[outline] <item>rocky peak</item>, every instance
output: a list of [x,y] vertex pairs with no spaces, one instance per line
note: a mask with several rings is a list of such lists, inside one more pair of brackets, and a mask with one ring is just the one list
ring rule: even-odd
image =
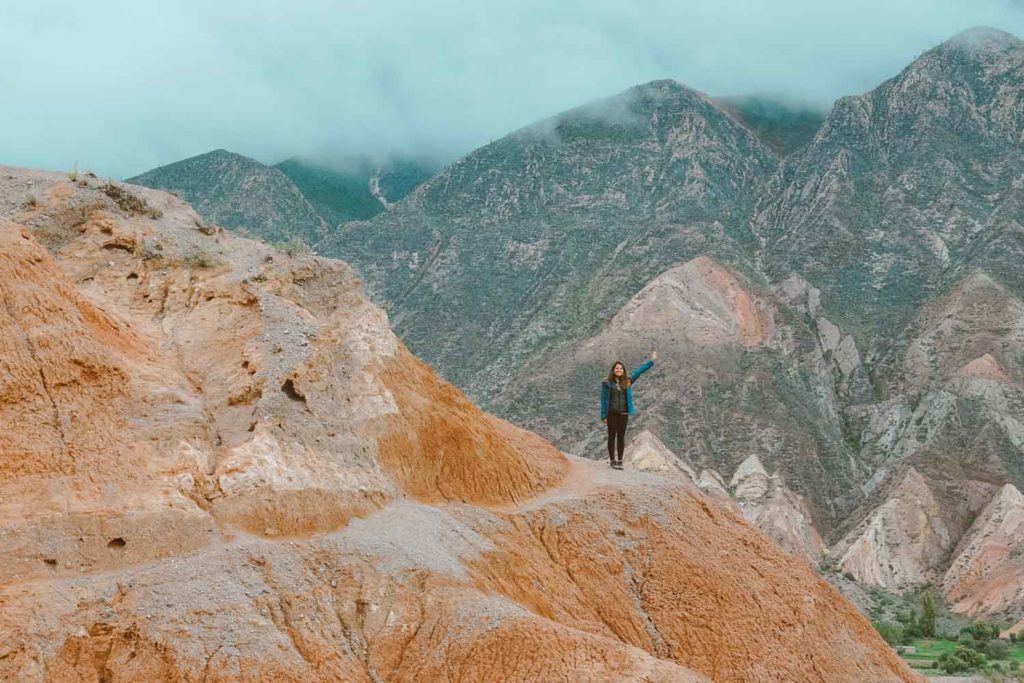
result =
[[936,48],[940,51],[963,50],[979,53],[1001,52],[1024,49],[1024,41],[1005,31],[987,26],[977,26],[963,31],[953,37]]
[[815,527],[809,507],[803,498],[789,489],[778,472],[769,476],[757,454],[751,454],[735,471],[730,483],[732,494],[743,515],[763,531],[781,547],[790,553],[807,558],[813,564],[817,564],[824,552],[824,545],[821,536]]
[[730,484],[731,487],[736,488],[748,481],[767,481],[768,475],[762,464],[760,459],[757,454],[752,454],[740,464],[733,475]]
[[973,616],[988,615],[1019,605],[1024,596],[1024,559],[1019,550],[1024,542],[1024,495],[1012,484],[1007,483],[1001,488],[979,515],[959,543],[953,560],[942,581],[943,590],[954,610]]
[[[810,145],[786,160],[766,189],[753,225],[766,244],[762,261],[770,275],[780,279],[795,271],[822,288],[822,299],[840,325],[861,337],[888,336],[910,321],[923,302],[975,268],[984,267],[1006,283],[1019,288],[1020,280],[1009,263],[1021,253],[1012,235],[1019,220],[1019,179],[1024,171],[1020,159],[1024,112],[1018,105],[1024,95],[1024,50],[1015,38],[968,33],[922,55],[899,74],[868,93],[839,100]],[[962,44],[979,46],[965,51]]]
[[838,570],[864,585],[898,590],[923,584],[933,577],[955,541],[943,518],[942,508],[925,478],[911,466],[881,499],[885,501],[872,511],[865,520],[829,552],[837,559]]

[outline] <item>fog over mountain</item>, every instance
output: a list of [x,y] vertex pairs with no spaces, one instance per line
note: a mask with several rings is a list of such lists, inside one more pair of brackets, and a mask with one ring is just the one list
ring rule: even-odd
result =
[[1024,34],[1024,5],[1018,0],[979,0],[973,3],[869,0],[839,6],[802,0],[759,4],[737,0],[709,3],[656,1],[640,7],[625,0],[596,4],[575,0],[559,3],[486,1],[467,9],[464,3],[266,2],[246,6],[198,1],[70,4],[46,0],[7,7],[0,25],[0,83],[6,104],[0,112],[0,155],[6,163],[60,169],[78,166],[121,178],[222,147],[273,165],[289,157],[330,159],[349,154],[411,154],[449,161],[529,122],[640,83],[670,77],[717,96],[767,94],[825,110],[841,95],[866,91],[945,38],[972,25],[987,25]]

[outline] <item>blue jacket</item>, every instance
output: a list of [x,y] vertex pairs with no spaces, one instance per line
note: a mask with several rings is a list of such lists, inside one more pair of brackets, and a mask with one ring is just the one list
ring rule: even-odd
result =
[[[626,394],[628,413],[632,415],[635,411],[632,395],[632,385],[640,376],[654,365],[653,360],[648,360],[640,366],[630,373],[630,386],[626,390]],[[605,420],[607,417],[611,392],[609,380],[605,379],[602,383],[601,406],[601,419]]]

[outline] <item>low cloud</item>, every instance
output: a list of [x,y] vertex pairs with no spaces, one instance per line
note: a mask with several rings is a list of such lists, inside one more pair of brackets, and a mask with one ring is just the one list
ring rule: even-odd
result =
[[70,3],[44,0],[5,7],[0,25],[0,131],[0,163],[60,169],[76,164],[118,178],[216,148],[226,148],[272,164],[291,155],[332,160],[349,154],[426,156],[448,160],[528,124],[653,79],[671,78],[714,95],[769,94],[825,110],[838,96],[866,91],[897,72],[919,54],[966,28],[984,24],[1024,36],[1024,5],[1018,0],[875,0],[827,4],[812,0],[690,2],[615,0],[432,2],[293,0],[211,3],[204,0]]

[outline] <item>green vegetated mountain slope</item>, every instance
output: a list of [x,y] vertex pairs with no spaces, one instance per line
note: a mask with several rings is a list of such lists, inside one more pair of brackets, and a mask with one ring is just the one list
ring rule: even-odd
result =
[[803,147],[811,141],[825,119],[827,112],[820,111],[808,105],[792,104],[782,99],[766,96],[752,95],[716,98],[721,106],[738,119],[779,155],[786,156]]
[[466,156],[382,216],[345,226],[320,248],[355,263],[411,348],[495,411],[551,437],[563,448],[599,457],[604,449],[596,402],[599,381],[616,356],[635,366],[650,346],[659,348],[663,361],[644,380],[636,429],[648,428],[698,468],[714,468],[726,478],[752,453],[810,503],[814,520],[832,547],[826,563],[872,585],[898,587],[942,578],[975,516],[1005,483],[1024,484],[1024,415],[1020,305],[1024,111],[1022,42],[996,30],[967,31],[920,57],[899,75],[866,95],[840,99],[812,138],[784,159],[751,130],[751,120],[677,83],[659,81],[528,127]]
[[246,157],[223,150],[210,152],[154,169],[125,181],[131,183],[174,192],[193,205],[204,219],[231,228],[243,228],[252,234],[270,241],[285,241],[295,237],[311,243],[323,237],[328,227],[324,220],[296,186],[282,171]]
[[396,203],[439,170],[437,165],[427,160],[394,159],[382,164],[365,157],[352,157],[331,163],[310,161],[299,158],[290,158],[274,166],[286,174],[331,227],[348,221],[369,219],[386,210],[388,205]]

